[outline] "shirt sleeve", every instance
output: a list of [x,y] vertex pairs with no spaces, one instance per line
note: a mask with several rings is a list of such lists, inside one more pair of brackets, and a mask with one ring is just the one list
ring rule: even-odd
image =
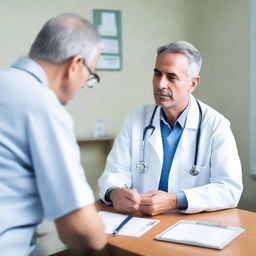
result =
[[35,175],[36,183],[41,200],[46,219],[55,219],[65,215],[77,209],[93,203],[94,199],[93,193],[85,177],[84,171],[80,162],[80,153],[73,130],[73,123],[71,118],[62,105],[57,105],[46,108],[40,109],[28,115],[28,136],[30,148],[30,152],[33,164],[33,170]]
[[183,191],[180,191],[176,193],[177,199],[177,209],[180,210],[186,210],[188,206],[188,202],[185,194]]
[[109,192],[115,188],[118,188],[116,187],[112,187],[108,189],[105,194],[104,199],[105,200],[103,200],[106,205],[111,206],[112,205],[112,201],[110,199],[108,193],[109,195]]

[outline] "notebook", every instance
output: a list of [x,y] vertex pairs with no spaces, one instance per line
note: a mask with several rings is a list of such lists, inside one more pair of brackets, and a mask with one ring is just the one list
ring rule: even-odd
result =
[[244,231],[242,228],[229,226],[219,225],[215,223],[205,222],[201,221],[181,220],[176,223],[155,237],[156,240],[166,241],[171,242],[191,245],[204,247],[216,249],[221,249],[224,247]]

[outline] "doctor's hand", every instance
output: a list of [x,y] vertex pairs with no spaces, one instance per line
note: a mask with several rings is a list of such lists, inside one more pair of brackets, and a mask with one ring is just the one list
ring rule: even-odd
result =
[[141,193],[140,211],[145,214],[151,215],[152,216],[157,215],[170,210],[177,209],[177,197],[175,193],[168,193],[163,191],[155,190],[142,194]]
[[138,193],[136,189],[120,188],[115,188],[110,191],[108,195],[112,202],[115,209],[123,213],[129,214],[140,215],[142,214],[139,212],[141,197]]

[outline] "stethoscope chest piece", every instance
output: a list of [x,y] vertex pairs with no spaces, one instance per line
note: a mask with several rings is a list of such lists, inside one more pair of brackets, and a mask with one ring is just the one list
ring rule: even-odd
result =
[[139,161],[136,165],[136,169],[138,173],[142,174],[145,173],[147,168],[145,162],[143,161]]
[[191,169],[190,168],[190,173],[192,176],[196,176],[199,175],[200,171],[198,166],[197,165],[193,165]]
[[142,143],[141,156],[141,160],[137,162],[136,167],[136,171],[140,174],[144,174],[147,170],[147,166],[144,160],[145,146],[145,140],[147,131],[151,130],[151,136],[155,129],[155,126],[151,123],[153,123],[153,119],[155,115],[156,111],[158,107],[157,105],[156,105],[152,114],[149,125],[144,128],[143,133]]

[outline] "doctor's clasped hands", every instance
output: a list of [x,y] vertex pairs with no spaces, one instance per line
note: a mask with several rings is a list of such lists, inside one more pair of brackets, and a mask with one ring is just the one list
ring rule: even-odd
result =
[[122,188],[114,188],[108,193],[108,197],[112,202],[115,209],[121,212],[129,214],[140,215],[150,215],[152,216],[160,214],[167,211],[172,210],[177,208],[177,198],[175,193],[169,193],[162,191],[158,190],[154,190],[143,194],[139,194],[136,189]]

